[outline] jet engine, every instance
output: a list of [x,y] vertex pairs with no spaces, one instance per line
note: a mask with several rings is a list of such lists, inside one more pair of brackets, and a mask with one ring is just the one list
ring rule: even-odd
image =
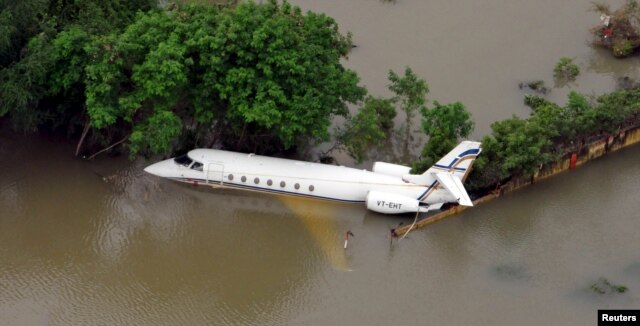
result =
[[372,171],[374,172],[397,177],[402,177],[402,176],[410,173],[411,167],[383,162],[376,162],[373,164]]
[[417,199],[397,194],[374,191],[370,191],[367,195],[366,200],[367,209],[377,212],[387,214],[395,214],[415,212],[419,211],[424,212],[428,212],[428,207],[421,207],[420,203]]

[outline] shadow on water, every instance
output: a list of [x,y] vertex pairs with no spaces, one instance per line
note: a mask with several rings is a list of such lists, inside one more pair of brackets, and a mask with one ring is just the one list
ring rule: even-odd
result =
[[525,265],[521,263],[504,263],[491,268],[491,275],[500,281],[511,281],[515,282],[522,281],[527,281],[531,279],[531,276]]

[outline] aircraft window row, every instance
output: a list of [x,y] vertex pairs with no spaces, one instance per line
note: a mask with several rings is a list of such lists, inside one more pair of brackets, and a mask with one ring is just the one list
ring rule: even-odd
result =
[[[272,179],[267,179],[267,185],[272,187],[273,183]],[[281,181],[279,186],[283,188],[287,186],[285,181]],[[297,190],[301,189],[299,188],[301,187],[299,183],[295,183],[293,187]],[[234,178],[233,174],[229,174],[227,177],[229,181],[232,181]],[[255,184],[259,184],[261,180],[257,177],[253,179]],[[314,192],[315,188],[313,185],[309,185],[308,189],[312,192],[313,190]],[[247,180],[246,176],[242,176],[241,179],[242,182],[246,182]]]

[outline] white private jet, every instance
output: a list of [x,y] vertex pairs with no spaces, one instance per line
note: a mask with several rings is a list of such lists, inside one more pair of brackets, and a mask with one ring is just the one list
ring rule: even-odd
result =
[[145,168],[146,172],[162,177],[192,184],[234,188],[271,193],[345,202],[365,203],[367,208],[376,212],[390,214],[425,212],[438,209],[445,203],[455,202],[465,206],[473,205],[462,183],[470,171],[474,159],[481,153],[480,142],[463,141],[423,174],[419,175],[410,174],[411,167],[375,161],[372,171],[329,165],[210,149],[193,149],[188,154],[156,163]]

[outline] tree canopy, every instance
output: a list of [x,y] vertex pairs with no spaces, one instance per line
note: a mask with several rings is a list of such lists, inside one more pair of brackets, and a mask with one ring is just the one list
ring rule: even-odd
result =
[[[290,148],[301,138],[327,139],[332,116],[348,114],[347,103],[359,102],[367,91],[358,85],[358,75],[339,64],[351,47],[350,35],[341,35],[333,19],[322,14],[302,13],[299,8],[273,0],[262,4],[247,2],[230,9],[207,5],[175,5],[165,10],[149,5],[149,1],[117,1],[107,4],[97,1],[76,1],[71,5],[59,0],[42,9],[55,17],[55,28],[31,37],[27,48],[28,54],[5,69],[0,77],[0,116],[8,113],[14,121],[24,121],[25,129],[32,129],[42,125],[55,114],[64,116],[49,120],[65,120],[77,130],[82,126],[94,142],[109,143],[125,136],[131,153],[167,153],[181,146],[209,146],[216,142],[237,150],[264,151]],[[0,29],[11,17],[4,9],[0,18]],[[100,22],[84,19],[89,8]],[[110,21],[123,28],[108,28],[105,23]],[[0,47],[8,41],[0,38]]]
[[434,100],[434,108],[422,108],[421,112],[422,116],[422,130],[429,138],[422,151],[420,159],[414,163],[413,171],[416,173],[422,173],[450,151],[456,146],[460,139],[468,137],[473,130],[474,124],[469,113],[463,104],[459,102],[443,105]]
[[490,188],[514,176],[530,176],[535,174],[543,165],[559,158],[568,153],[581,151],[584,145],[594,140],[615,133],[640,122],[640,89],[620,90],[591,99],[575,92],[569,92],[567,104],[563,107],[537,97],[526,97],[525,101],[533,110],[529,118],[524,119],[516,117],[492,123],[492,133],[484,137],[482,141],[483,152],[476,161],[470,177],[470,188],[474,190]]

